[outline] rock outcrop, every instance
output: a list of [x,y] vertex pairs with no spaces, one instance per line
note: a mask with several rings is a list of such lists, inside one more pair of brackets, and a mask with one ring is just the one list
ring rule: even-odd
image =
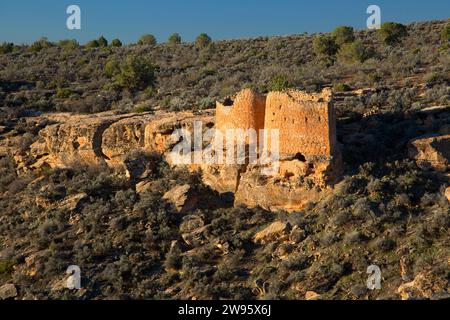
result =
[[163,199],[171,203],[174,209],[179,213],[185,213],[195,207],[198,201],[198,196],[192,191],[192,187],[188,185],[183,185],[181,186],[177,186],[170,190],[164,194]]
[[307,291],[305,295],[305,300],[309,301],[314,300],[319,300],[321,299],[321,295],[313,291]]
[[416,160],[417,164],[424,169],[434,169],[440,171],[447,171],[450,167],[450,135],[434,135],[430,136],[424,136],[416,139],[410,142],[408,150],[410,157]]
[[122,117],[108,116],[96,116],[86,117],[80,116],[70,119],[68,123],[63,122],[51,125],[40,131],[40,138],[38,142],[34,143],[31,147],[32,154],[39,158],[45,157],[45,161],[52,167],[62,167],[74,164],[99,165],[109,158],[103,153],[102,146],[102,138],[105,130],[116,121],[120,120]]
[[398,288],[397,292],[402,300],[432,299],[441,300],[450,298],[450,294],[447,290],[448,286],[448,281],[445,279],[436,276],[427,270],[425,270],[416,275],[413,281],[403,284]]
[[283,237],[287,239],[289,235],[291,228],[291,226],[287,223],[280,221],[276,221],[270,225],[265,229],[259,232],[254,236],[253,241],[256,243],[264,244],[273,241],[278,240],[278,241],[283,239]]
[[172,134],[176,129],[192,127],[195,120],[201,121],[206,125],[212,126],[213,120],[210,114],[206,113],[202,116],[196,115],[190,112],[180,112],[182,113],[137,114],[115,115],[108,113],[93,115],[66,117],[54,119],[54,115],[51,119],[57,123],[49,125],[40,131],[38,141],[31,146],[31,153],[37,160],[35,167],[47,165],[53,168],[84,164],[89,165],[96,165],[123,166],[125,157],[132,151],[140,149],[150,152],[164,153],[170,151]]
[[[207,151],[205,143],[217,143],[217,133],[233,129],[249,129],[257,132],[262,129],[279,131],[279,157],[263,163],[261,153],[273,145],[266,130],[263,135],[265,143],[256,145],[257,161],[252,163],[248,154],[250,141],[246,138],[243,162],[200,163],[194,162],[181,163],[192,171],[201,170],[204,183],[221,194],[233,197],[236,205],[244,205],[250,207],[261,207],[271,210],[300,210],[309,202],[319,200],[340,177],[342,164],[340,152],[336,140],[336,123],[331,92],[327,90],[317,94],[310,94],[294,90],[270,93],[267,97],[247,89],[217,104],[216,114],[210,110],[197,115],[190,112],[168,113],[150,113],[116,114],[109,112],[93,115],[79,115],[55,114],[42,116],[49,123],[39,133],[39,139],[31,145],[29,153],[35,161],[29,167],[33,169],[93,165],[122,168],[136,185],[136,191],[142,192],[151,186],[145,180],[152,169],[133,158],[133,154],[141,152],[148,154],[157,153],[173,166],[180,165],[173,158],[173,147],[183,141],[184,137],[175,141],[173,133],[177,130],[193,133],[197,130],[197,123],[201,123],[202,132],[215,126],[216,132],[212,137],[212,141],[204,141],[198,150],[192,145],[188,148],[202,159]],[[177,211],[185,212],[190,205],[191,197],[176,189],[177,199],[167,194],[166,200],[173,203]],[[227,154],[229,146],[224,144],[221,151]],[[269,174],[266,170],[268,166],[273,167]]]
[[16,297],[18,293],[16,287],[12,284],[6,284],[0,287],[0,300],[4,300],[14,298]]
[[215,165],[201,165],[200,168],[202,170],[202,174],[203,182],[207,185],[221,194],[234,194],[237,192],[242,174],[246,171],[247,165],[223,165],[217,164]]
[[271,176],[266,176],[261,174],[261,169],[258,165],[247,169],[240,178],[239,185],[235,195],[235,205],[244,205],[250,207],[261,207],[265,209],[274,211],[279,210],[295,211],[304,208],[307,203],[320,200],[326,194],[326,190],[317,190],[311,180],[300,181],[300,176],[288,176],[275,174]]

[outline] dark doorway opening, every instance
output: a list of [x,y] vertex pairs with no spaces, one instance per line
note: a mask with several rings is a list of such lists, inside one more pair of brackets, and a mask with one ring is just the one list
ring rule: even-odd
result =
[[306,162],[307,161],[305,156],[303,154],[299,153],[297,153],[294,158],[296,160],[298,160],[302,162]]

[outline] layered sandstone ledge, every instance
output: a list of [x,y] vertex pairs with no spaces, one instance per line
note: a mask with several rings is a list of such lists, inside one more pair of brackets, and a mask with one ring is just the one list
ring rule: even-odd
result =
[[[136,150],[159,153],[165,157],[169,164],[175,165],[171,160],[171,152],[177,141],[172,141],[174,130],[182,129],[192,133],[195,121],[201,121],[204,130],[214,127],[219,130],[238,129],[253,129],[258,130],[268,128],[280,130],[281,159],[276,164],[277,170],[269,174],[263,173],[267,164],[255,164],[246,162],[242,164],[202,164],[188,165],[191,170],[202,170],[203,182],[218,192],[234,195],[236,205],[242,204],[252,207],[260,206],[269,209],[300,209],[309,201],[317,199],[324,195],[339,178],[341,174],[341,154],[336,146],[335,121],[331,92],[327,91],[317,94],[310,94],[294,91],[270,93],[267,97],[246,89],[234,96],[218,103],[216,112],[209,110],[197,115],[191,112],[169,113],[158,112],[156,113],[114,114],[110,112],[93,115],[82,115],[52,114],[41,116],[40,121],[44,118],[47,124],[39,133],[39,140],[32,144],[28,153],[35,162],[22,164],[22,170],[34,170],[42,168],[55,168],[85,165],[100,165],[125,168],[130,177],[134,177],[127,165],[126,156]],[[23,156],[15,154],[16,162],[20,163]]]
[[424,169],[433,169],[445,172],[450,166],[450,134],[445,135],[429,135],[420,137],[410,142],[408,148],[408,152],[410,157],[415,159],[419,166]]
[[[28,148],[24,150],[19,136],[11,136],[0,141],[0,157],[10,155],[16,162],[18,172],[85,165],[99,165],[124,168],[137,186],[148,183],[132,173],[133,169],[126,160],[127,155],[137,150],[156,152],[164,156],[169,164],[174,165],[170,156],[174,146],[178,141],[173,141],[172,134],[178,128],[192,133],[195,121],[202,122],[203,130],[214,127],[220,130],[237,128],[276,128],[285,133],[280,135],[280,146],[285,146],[280,159],[276,164],[277,170],[271,173],[263,172],[267,165],[247,162],[240,164],[198,164],[188,165],[190,170],[201,170],[204,183],[220,193],[234,196],[236,205],[257,206],[272,210],[299,210],[311,201],[315,201],[329,194],[342,175],[342,160],[336,140],[335,118],[333,108],[333,98],[329,90],[318,94],[309,94],[296,91],[277,92],[264,96],[245,90],[218,105],[218,110],[208,110],[199,115],[191,112],[167,113],[115,114],[111,112],[92,115],[47,114],[24,120],[39,127],[39,139]],[[450,161],[450,137],[444,127],[441,134],[418,137],[408,144],[409,156],[424,168],[448,172]],[[421,111],[418,120],[425,118],[424,126],[435,113],[444,116],[448,113],[448,106]],[[354,132],[354,124],[343,129],[343,142],[362,136]],[[284,116],[294,123],[292,127],[284,124]],[[204,149],[196,152],[205,153]]]
[[171,135],[175,130],[183,128],[191,131],[194,121],[201,121],[206,125],[212,126],[214,119],[211,113],[207,112],[201,116],[195,115],[189,111],[180,113],[162,113],[152,114],[148,113],[138,114],[113,115],[107,114],[91,116],[75,116],[66,120],[62,119],[56,124],[49,125],[39,132],[40,139],[31,146],[31,153],[39,161],[40,165],[47,165],[52,168],[72,166],[74,164],[121,166],[127,154],[139,149],[151,152],[165,153],[171,148]]

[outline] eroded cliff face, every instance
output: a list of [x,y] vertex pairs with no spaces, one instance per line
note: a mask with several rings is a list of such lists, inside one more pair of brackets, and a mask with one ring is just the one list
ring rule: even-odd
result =
[[[171,160],[170,153],[177,142],[172,140],[172,133],[178,129],[184,129],[192,133],[195,121],[202,122],[203,130],[213,128],[216,120],[214,110],[208,110],[199,115],[191,112],[170,113],[114,114],[112,112],[93,115],[46,114],[39,117],[24,119],[30,125],[36,127],[39,132],[38,139],[30,146],[23,146],[23,137],[16,135],[0,140],[0,157],[8,155],[15,160],[18,172],[85,165],[99,165],[125,169],[126,173],[136,184],[136,190],[146,185],[145,174],[135,169],[136,164],[125,161],[129,154],[138,150],[161,154],[172,165],[176,165]],[[342,172],[342,160],[340,152],[335,152],[332,157],[314,157],[305,150],[304,155],[283,155],[279,161],[273,164],[278,169],[268,174],[264,172],[265,166],[261,164],[252,164],[247,161],[242,164],[186,164],[192,172],[201,170],[204,184],[235,201],[235,205],[244,205],[250,207],[261,207],[272,210],[300,210],[309,202],[318,200],[332,192],[334,184],[339,182]],[[439,170],[448,176],[450,154],[448,127],[441,127],[442,133],[420,136],[412,140],[408,145],[408,156],[425,169]],[[419,112],[417,118],[421,128],[426,128],[428,119],[432,116],[437,120],[447,117],[448,108],[434,108]],[[354,123],[340,129],[341,140],[346,143],[355,136],[361,144],[363,140],[354,131]],[[202,155],[206,150],[201,150]]]
[[148,114],[128,114],[122,115],[100,114],[93,116],[75,116],[68,118],[61,118],[49,115],[50,120],[58,123],[50,124],[40,131],[38,141],[31,145],[30,152],[38,161],[38,166],[47,165],[52,168],[78,165],[107,165],[113,167],[123,166],[125,158],[130,152],[141,149],[150,152],[157,152],[163,154],[170,150],[172,133],[177,129],[192,127],[195,120],[200,121],[205,124],[212,126],[213,118],[208,112],[202,115],[195,115],[189,111],[175,114],[168,113]]
[[450,167],[450,135],[428,135],[417,138],[410,142],[408,148],[409,148],[408,152],[410,157],[416,160],[417,164],[424,169],[433,169],[444,172]]
[[331,191],[331,189],[321,189],[312,182],[308,182],[304,179],[305,175],[288,176],[278,173],[271,175],[262,175],[260,166],[250,166],[241,176],[235,196],[235,205],[242,205],[253,208],[260,207],[272,211],[282,210],[289,211],[293,211],[300,210],[306,206],[309,202],[314,202],[319,200]]
[[[124,119],[133,117],[133,115],[126,115],[116,116],[107,114],[103,116],[75,116],[66,120],[62,119],[51,119],[57,123],[49,125],[40,131],[38,141],[31,145],[31,154],[43,164],[45,163],[52,168],[59,167],[71,166],[75,164],[96,165],[104,164],[106,160],[110,159],[107,154],[110,154],[109,149],[103,150],[103,139],[108,128],[112,125]],[[128,141],[126,140],[115,146],[117,148],[126,145]]]

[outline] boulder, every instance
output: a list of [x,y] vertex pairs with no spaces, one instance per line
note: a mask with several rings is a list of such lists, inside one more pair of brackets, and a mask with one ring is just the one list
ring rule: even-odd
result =
[[435,275],[428,271],[423,271],[416,275],[413,281],[403,284],[398,288],[397,292],[402,300],[429,299],[433,299],[436,297],[444,296],[448,296],[448,293],[446,289],[448,285],[448,281],[445,279]]
[[440,171],[445,171],[449,169],[450,161],[450,135],[433,135],[431,136],[424,136],[411,141],[408,146],[408,153],[410,157],[416,161],[419,166],[424,169],[434,169]]
[[80,207],[82,204],[89,196],[85,193],[80,193],[64,198],[62,201],[54,203],[54,202],[45,196],[36,196],[35,201],[36,205],[44,209],[55,208],[63,210],[74,211],[81,208]]
[[313,291],[307,291],[305,295],[305,299],[309,301],[312,300],[320,300],[321,297],[322,296],[317,293]]
[[289,239],[292,243],[300,243],[304,240],[305,240],[307,236],[305,230],[304,230],[297,226],[294,226],[290,234]]
[[152,181],[142,181],[136,184],[136,191],[139,195],[140,194],[150,189],[151,189],[154,184],[154,182]]
[[36,205],[41,208],[46,210],[47,209],[53,204],[51,202],[47,197],[43,196],[36,196],[35,201]]
[[445,191],[445,196],[450,203],[450,187],[448,187]]
[[192,247],[195,247],[204,244],[205,240],[204,232],[207,230],[207,225],[206,227],[203,220],[201,217],[193,215],[185,217],[180,227],[180,232],[183,239],[186,244]]
[[196,229],[191,232],[182,234],[182,237],[184,241],[188,246],[195,247],[203,245],[205,242],[204,232],[207,230],[206,226],[202,227],[200,227]]
[[3,300],[15,298],[18,294],[16,287],[12,284],[6,284],[0,287],[0,299]]
[[5,157],[9,156],[10,151],[11,151],[9,147],[8,146],[4,146],[0,145],[0,157]]
[[50,164],[54,163],[54,161],[51,156],[44,156],[41,158],[36,162],[30,166],[31,169],[36,170],[47,170],[51,169],[52,165]]
[[171,203],[176,211],[179,213],[185,213],[195,208],[198,202],[198,197],[192,190],[191,186],[187,185],[183,185],[181,186],[177,186],[170,190],[164,194],[163,199]]
[[205,185],[210,186],[214,190],[220,193],[220,194],[235,193],[237,188],[241,172],[245,170],[245,165],[238,165],[204,165],[200,166],[202,173],[202,180]]
[[[323,197],[328,194],[329,189],[320,189],[316,183],[320,184],[321,179],[319,171],[312,173],[306,177],[298,175],[294,177],[286,171],[283,176],[276,174],[273,176],[269,176],[262,174],[261,167],[258,166],[248,167],[247,171],[241,174],[237,190],[235,196],[235,206],[243,205],[251,208],[260,207],[264,209],[274,211],[278,210],[293,211],[302,210],[310,202],[318,201]],[[288,171],[295,175],[299,172],[294,172]]]
[[72,211],[79,209],[83,202],[84,201],[89,197],[86,193],[81,193],[65,198],[58,206],[58,208],[61,209],[65,210]]
[[401,276],[403,281],[408,281],[412,280],[412,259],[408,256],[404,256],[400,258],[400,274]]
[[289,235],[291,228],[290,224],[280,221],[276,221],[263,230],[259,232],[254,236],[253,241],[256,243],[265,244],[269,243],[273,241],[286,239]]

